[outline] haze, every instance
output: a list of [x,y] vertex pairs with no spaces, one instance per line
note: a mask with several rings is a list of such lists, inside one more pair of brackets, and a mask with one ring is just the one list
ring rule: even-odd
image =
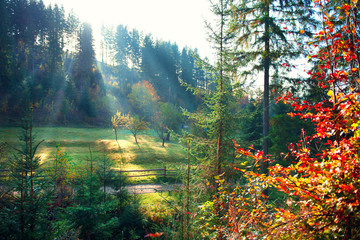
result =
[[96,44],[94,45],[99,46],[100,29],[102,24],[115,27],[120,24],[126,25],[130,28],[135,28],[145,33],[151,33],[156,38],[177,43],[180,48],[187,46],[193,48],[197,48],[201,56],[212,58],[212,51],[210,45],[207,41],[206,31],[204,27],[204,20],[211,19],[211,14],[208,0],[130,0],[104,0],[100,1],[86,0],[44,0],[45,5],[57,3],[59,6],[63,6],[68,14],[72,8],[75,14],[77,14],[82,22],[88,22],[92,25]]

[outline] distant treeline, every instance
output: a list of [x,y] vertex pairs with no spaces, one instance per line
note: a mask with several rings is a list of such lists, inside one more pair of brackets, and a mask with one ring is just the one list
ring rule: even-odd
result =
[[115,30],[104,26],[102,30],[101,53],[97,60],[95,55],[94,42],[91,25],[84,23],[80,23],[77,17],[72,14],[66,14],[63,8],[58,6],[45,6],[42,1],[0,1],[0,120],[2,124],[9,123],[19,120],[25,110],[31,103],[34,107],[34,118],[40,124],[85,124],[100,125],[109,124],[111,116],[118,110],[126,113],[139,114],[133,105],[135,94],[131,94],[133,86],[137,83],[146,82],[145,86],[151,85],[159,98],[157,102],[164,102],[193,111],[197,108],[201,99],[186,89],[191,86],[195,87],[208,88],[211,76],[204,67],[196,64],[197,51],[186,48],[180,50],[176,44],[159,40],[154,40],[150,34],[145,35],[135,29],[129,30],[126,26],[119,25]]

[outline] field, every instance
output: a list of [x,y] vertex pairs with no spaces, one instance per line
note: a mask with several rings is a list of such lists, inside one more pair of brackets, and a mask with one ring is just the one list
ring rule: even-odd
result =
[[[63,152],[66,152],[72,162],[78,164],[89,159],[91,154],[94,159],[100,159],[106,156],[112,159],[116,162],[116,168],[121,168],[123,170],[135,170],[161,168],[173,169],[182,166],[186,161],[186,153],[182,146],[175,140],[165,144],[165,148],[161,146],[161,142],[151,130],[143,134],[138,136],[139,145],[136,144],[132,135],[129,131],[123,130],[118,131],[118,141],[115,140],[115,135],[113,130],[109,128],[78,128],[56,127],[40,127],[34,129],[35,143],[44,140],[40,145],[37,151],[37,155],[40,156],[42,162],[47,162],[52,160],[56,152],[56,146],[59,146]],[[0,128],[0,141],[9,143],[12,146],[16,147],[20,145],[19,137],[21,134],[21,128]],[[155,178],[147,178],[142,180],[147,183]],[[131,178],[132,182],[140,180],[136,178]]]

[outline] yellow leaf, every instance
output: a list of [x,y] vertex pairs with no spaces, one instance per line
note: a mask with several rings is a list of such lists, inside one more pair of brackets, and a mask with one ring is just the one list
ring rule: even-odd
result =
[[333,95],[333,91],[331,90],[329,90],[327,94],[328,96],[332,97]]
[[300,34],[303,34],[305,31],[304,30],[300,30]]

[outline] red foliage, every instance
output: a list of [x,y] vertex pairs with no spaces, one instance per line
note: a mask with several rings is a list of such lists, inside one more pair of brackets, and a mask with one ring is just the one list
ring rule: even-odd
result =
[[145,238],[148,237],[154,238],[158,238],[163,235],[163,232],[160,233],[156,232],[154,233],[150,233],[144,236]]
[[[237,188],[234,194],[225,193],[226,197],[214,199],[219,202],[223,201],[230,205],[224,217],[228,219],[229,226],[222,232],[232,233],[234,237],[245,236],[250,239],[262,235],[272,239],[306,239],[325,238],[360,239],[360,231],[357,226],[360,222],[360,81],[359,75],[360,53],[359,26],[357,12],[357,0],[353,0],[347,4],[343,3],[336,11],[331,11],[332,15],[326,11],[328,2],[315,0],[315,4],[323,11],[324,21],[324,29],[317,34],[313,43],[315,49],[319,49],[317,53],[311,56],[316,62],[317,70],[309,71],[311,78],[317,80],[318,86],[326,91],[329,98],[322,102],[316,102],[312,103],[295,98],[288,93],[277,100],[291,105],[295,111],[290,116],[298,116],[314,123],[315,127],[315,134],[309,136],[303,131],[299,142],[289,146],[290,153],[296,158],[297,162],[288,167],[276,165],[269,168],[269,176],[249,172],[245,173],[249,184],[244,188]],[[260,206],[259,202],[263,204],[265,197],[255,193],[253,189],[263,189],[264,185],[272,187],[285,194],[288,200],[286,205],[276,208],[272,206]],[[243,149],[238,146],[238,153],[244,157],[252,159],[256,162],[263,161],[262,153]],[[347,19],[340,25],[335,25],[335,20]]]

